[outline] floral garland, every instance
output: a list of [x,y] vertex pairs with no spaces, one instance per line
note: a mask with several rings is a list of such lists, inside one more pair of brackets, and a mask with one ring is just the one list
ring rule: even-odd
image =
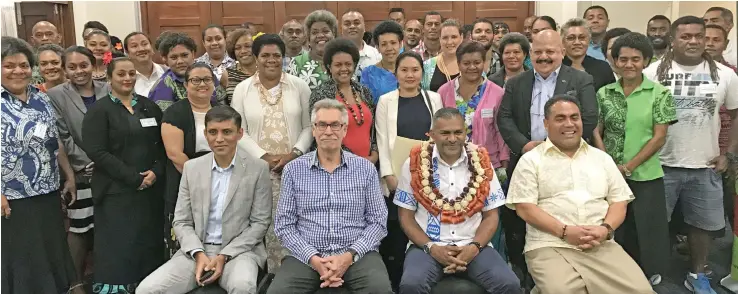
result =
[[411,186],[416,199],[432,215],[440,215],[440,222],[445,223],[456,224],[461,222],[481,211],[484,206],[484,201],[490,190],[489,180],[494,177],[493,169],[488,155],[485,149],[470,143],[466,144],[467,157],[468,161],[467,165],[471,174],[470,180],[460,195],[452,199],[448,199],[442,195],[431,177],[432,167],[432,157],[434,142],[425,142],[411,150],[410,157]]

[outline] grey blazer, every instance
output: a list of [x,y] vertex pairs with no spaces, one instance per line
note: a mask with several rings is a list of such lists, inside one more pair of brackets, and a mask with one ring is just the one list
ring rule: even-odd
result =
[[[82,123],[87,109],[76,88],[69,81],[51,88],[47,91],[47,95],[50,97],[51,103],[55,111],[57,120],[57,125],[60,137],[68,156],[71,165],[75,172],[83,170],[91,161],[81,147],[82,143]],[[110,86],[107,82],[97,81],[93,81],[93,87],[97,100],[107,96],[111,90]]]
[[[265,264],[267,255],[263,239],[272,220],[272,184],[267,163],[263,160],[252,157],[242,150],[237,150],[234,169],[229,182],[222,219],[222,248],[219,254],[229,255],[234,258],[242,254],[249,254],[261,267]],[[177,239],[182,247],[175,255],[183,254],[191,259],[189,252],[196,249],[204,249],[203,244],[207,229],[211,199],[211,174],[214,158],[213,152],[197,158],[189,160],[184,165],[173,222],[173,228]]]

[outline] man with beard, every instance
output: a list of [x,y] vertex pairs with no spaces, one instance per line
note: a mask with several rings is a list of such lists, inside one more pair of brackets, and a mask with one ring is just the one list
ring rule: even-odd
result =
[[524,20],[523,33],[528,39],[530,43],[531,41],[532,43],[532,29],[533,23],[537,18],[537,16],[533,15],[528,17]]
[[[733,27],[733,13],[728,9],[721,7],[710,7],[707,11],[703,17],[704,20],[707,25],[713,24],[721,26],[726,32],[730,32]],[[736,42],[732,42],[729,40],[727,40],[726,48],[723,52],[723,57],[730,65],[734,66],[738,66],[737,58],[738,59],[736,48]]]
[[[423,47],[422,48],[416,48],[415,52],[419,53],[424,60],[430,59],[438,55],[441,50],[440,37],[441,25],[443,21],[441,14],[435,11],[430,11],[425,14],[423,21],[424,32]],[[418,52],[419,49],[423,51]]]
[[604,7],[597,5],[591,6],[585,10],[583,18],[587,20],[591,34],[591,40],[587,51],[587,55],[606,62],[606,57],[602,54],[601,45],[609,24],[609,17],[607,11]]
[[134,88],[136,94],[147,97],[150,91],[158,80],[164,74],[166,69],[160,65],[153,62],[152,58],[154,53],[152,47],[151,42],[148,36],[141,32],[132,32],[123,39],[123,46],[125,51],[132,62],[136,71],[136,82]]
[[353,77],[358,81],[361,75],[362,70],[367,67],[378,63],[382,58],[382,57],[378,50],[366,43],[363,38],[365,33],[365,23],[363,15],[357,10],[351,9],[343,14],[341,21],[343,37],[353,41],[359,50],[360,58]]
[[[521,156],[546,140],[547,134],[543,124],[544,116],[544,104],[555,95],[566,94],[574,96],[580,101],[582,107],[583,137],[589,139],[598,121],[598,108],[592,77],[586,73],[562,64],[563,56],[563,47],[561,35],[553,30],[544,30],[535,35],[531,49],[531,58],[533,62],[533,70],[527,71],[509,79],[505,85],[505,93],[497,117],[497,124],[505,142],[510,149],[510,162],[508,166],[508,175],[513,174],[515,167]],[[530,288],[532,283],[522,251],[525,244],[525,222],[512,210],[504,208],[501,215],[505,230],[508,253],[513,268],[526,288]]]
[[[164,111],[170,106],[176,102],[183,99],[187,99],[186,88],[184,84],[184,76],[188,67],[194,63],[194,59],[197,46],[194,40],[184,33],[178,32],[173,32],[163,40],[159,46],[159,52],[169,68],[156,83],[148,94],[148,98],[153,101]],[[213,105],[222,104],[225,99],[225,92],[220,85],[218,79],[213,80],[216,91],[213,92],[211,102]]]
[[417,53],[422,55],[425,47],[422,42],[423,34],[423,26],[420,20],[414,19],[410,19],[406,21],[404,29],[404,44],[402,49],[401,47],[401,53],[407,50],[412,50]]
[[595,92],[602,87],[616,81],[610,65],[606,62],[587,55],[587,47],[591,36],[585,20],[578,18],[574,18],[566,22],[561,29],[566,55],[562,63],[575,69],[586,72],[592,76]]
[[[688,240],[691,258],[691,267],[684,283],[687,288],[697,293],[715,293],[705,273],[705,268],[710,249],[711,235],[719,231],[724,231],[725,223],[723,201],[723,185],[720,173],[727,171],[728,157],[733,161],[737,157],[731,153],[720,155],[719,142],[720,123],[719,108],[724,105],[733,121],[734,127],[738,106],[738,96],[730,94],[738,92],[738,77],[733,70],[711,59],[705,49],[705,37],[706,32],[704,20],[694,16],[686,16],[678,19],[671,25],[672,49],[661,59],[647,68],[643,74],[649,79],[660,82],[672,91],[676,105],[678,122],[670,126],[665,143],[661,150],[661,162],[663,166],[667,208],[667,216],[671,216],[678,201],[680,201],[684,220],[688,228]],[[729,146],[736,146],[738,137],[730,130]]]
[[[54,44],[61,45],[61,36],[58,31],[55,25],[47,21],[38,21],[32,28],[31,43],[34,47],[36,49],[42,45],[49,44]],[[33,85],[41,84],[45,82],[39,71],[39,66],[34,66],[32,70],[32,78],[30,84]]]
[[279,34],[286,46],[285,51],[285,55],[283,59],[283,70],[287,71],[289,65],[294,58],[306,52],[305,44],[307,40],[304,27],[300,22],[294,19],[292,19],[284,24]]
[[671,24],[670,19],[663,15],[656,15],[649,20],[647,24],[647,37],[649,38],[654,49],[654,55],[652,58],[651,63],[652,63],[660,59],[669,49],[669,44],[671,43],[670,28]]

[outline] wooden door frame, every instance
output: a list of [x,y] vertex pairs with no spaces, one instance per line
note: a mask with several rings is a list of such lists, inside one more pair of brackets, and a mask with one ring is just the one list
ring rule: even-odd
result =
[[[78,44],[76,43],[76,35],[73,5],[71,1],[44,1],[35,3],[47,3],[55,5],[59,8],[57,19],[51,21],[59,21],[55,25],[59,34],[61,35],[62,41],[60,45],[64,48]],[[22,22],[22,4],[34,4],[34,2],[17,2],[13,4],[16,13],[16,17],[20,16]],[[16,19],[16,33],[20,39],[21,38],[25,37],[25,32],[18,31],[18,19]],[[28,42],[32,41],[29,38]]]

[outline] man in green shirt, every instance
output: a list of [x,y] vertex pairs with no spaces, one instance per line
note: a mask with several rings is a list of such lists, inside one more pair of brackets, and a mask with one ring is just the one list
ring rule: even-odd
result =
[[664,175],[658,152],[664,144],[668,127],[676,121],[675,103],[670,90],[663,86],[646,78],[642,73],[644,68],[653,55],[653,50],[647,37],[639,33],[628,33],[617,39],[613,45],[611,53],[616,66],[622,73],[620,81],[601,87],[597,94],[600,115],[598,129],[595,139],[595,145],[610,154],[625,178],[636,199],[629,204],[625,221],[621,228],[616,233],[616,239],[643,269],[653,285],[657,284],[661,281],[660,274],[668,270],[670,248],[663,176]]

